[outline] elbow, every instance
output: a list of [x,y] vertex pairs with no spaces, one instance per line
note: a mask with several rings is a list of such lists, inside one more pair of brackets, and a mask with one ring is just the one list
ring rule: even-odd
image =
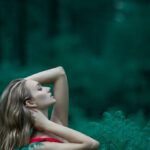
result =
[[96,141],[94,145],[94,149],[97,150],[100,148],[100,142]]
[[60,75],[65,75],[66,74],[64,68],[61,66],[59,66],[58,69],[59,69]]
[[98,150],[100,146],[100,142],[99,142],[95,140],[94,142],[89,143],[89,147],[88,145],[89,150]]

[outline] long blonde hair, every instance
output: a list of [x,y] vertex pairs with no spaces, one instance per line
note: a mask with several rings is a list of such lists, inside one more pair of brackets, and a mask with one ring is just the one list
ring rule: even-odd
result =
[[2,94],[0,101],[0,149],[3,150],[13,150],[13,149],[27,145],[29,143],[30,135],[30,131],[32,127],[33,121],[32,122],[31,114],[29,110],[25,105],[25,101],[31,99],[31,97],[32,97],[30,92],[25,85],[26,80],[24,79],[18,79],[11,81]]

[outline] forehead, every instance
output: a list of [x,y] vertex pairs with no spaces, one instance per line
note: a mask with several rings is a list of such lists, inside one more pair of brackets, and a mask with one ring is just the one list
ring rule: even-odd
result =
[[27,80],[26,83],[25,83],[27,88],[32,89],[30,88],[35,88],[39,83],[37,81],[31,80]]

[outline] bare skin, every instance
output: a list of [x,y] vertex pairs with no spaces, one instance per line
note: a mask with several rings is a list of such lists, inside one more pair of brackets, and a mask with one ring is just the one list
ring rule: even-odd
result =
[[[65,150],[97,150],[99,146],[99,142],[86,135],[67,127],[68,125],[69,98],[68,89],[68,83],[66,74],[63,68],[61,67],[57,67],[52,69],[51,69],[37,73],[25,78],[27,80],[26,85],[30,90],[33,97],[32,100],[30,100],[26,102],[26,106],[29,107],[32,113],[32,117],[34,118],[35,122],[35,128],[39,130],[39,132],[38,130],[34,136],[34,137],[38,136],[43,137],[54,137],[64,142],[63,144],[59,143],[43,142],[43,145],[35,147],[34,150],[53,150],[55,149],[60,150],[58,149]],[[51,89],[48,87],[43,86],[43,84],[47,84],[51,82],[54,86],[54,96],[52,96]],[[48,120],[48,108],[49,106],[53,106],[53,108],[50,120]]]

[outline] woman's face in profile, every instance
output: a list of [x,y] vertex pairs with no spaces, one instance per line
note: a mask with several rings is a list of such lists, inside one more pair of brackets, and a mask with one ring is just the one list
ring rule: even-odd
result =
[[30,90],[32,97],[32,103],[35,103],[37,106],[37,108],[42,109],[44,109],[51,105],[55,103],[56,101],[52,96],[52,94],[49,87],[47,87],[43,86],[36,81],[32,80],[27,80],[26,83],[26,87]]

